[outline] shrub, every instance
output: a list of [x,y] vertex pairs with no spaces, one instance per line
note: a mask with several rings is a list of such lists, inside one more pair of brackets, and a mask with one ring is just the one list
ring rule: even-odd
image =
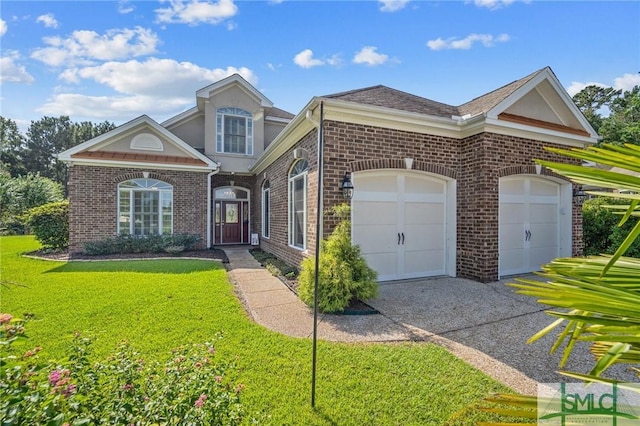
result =
[[274,276],[284,276],[291,279],[295,278],[298,274],[298,269],[277,258],[275,255],[256,248],[250,250],[251,255]]
[[30,174],[23,176],[12,178],[7,174],[0,173],[0,230],[5,234],[21,234],[25,232],[24,224],[21,217],[31,209],[46,204],[63,200],[63,194],[61,185],[48,178],[35,174]]
[[[375,297],[378,290],[377,273],[368,266],[358,246],[352,245],[349,220],[350,210],[349,205],[341,205],[333,208],[330,212],[336,215],[340,221],[331,235],[321,243],[318,286],[318,307],[321,312],[342,312],[354,299],[365,300]],[[299,296],[308,306],[313,306],[314,300],[315,258],[309,257],[302,262],[299,278]]]
[[[0,370],[0,386],[4,396],[0,401],[0,413],[3,425],[34,424],[46,425],[81,424],[137,425],[148,424],[177,425],[238,425],[242,422],[243,411],[239,397],[243,385],[235,385],[225,378],[226,371],[234,366],[217,365],[213,363],[215,348],[211,343],[178,348],[172,352],[171,359],[165,363],[147,363],[126,343],[121,344],[113,355],[102,361],[90,362],[90,340],[76,335],[67,359],[61,361],[50,361],[45,364],[39,363],[37,349],[28,351],[20,357],[14,356],[14,362],[3,364]],[[10,315],[0,313],[0,320],[5,326],[11,319]],[[8,342],[6,331],[1,331],[0,342]]]
[[69,239],[69,205],[68,201],[61,201],[47,204],[31,209],[24,217],[28,227],[45,249],[63,249],[68,247]]
[[177,253],[187,250],[193,250],[201,239],[197,235],[189,234],[156,235],[142,236],[137,236],[128,234],[124,234],[119,236],[97,241],[85,243],[85,253],[89,255],[102,255],[117,254],[140,253],[158,253],[162,252]]
[[[598,197],[584,201],[582,209],[583,217],[583,238],[585,255],[613,254],[621,244],[629,233],[637,221],[633,216],[621,227],[617,226],[622,216],[616,213],[605,206],[612,205],[628,205],[628,201],[606,197]],[[632,257],[636,257],[640,256],[640,240],[636,240],[625,254]]]

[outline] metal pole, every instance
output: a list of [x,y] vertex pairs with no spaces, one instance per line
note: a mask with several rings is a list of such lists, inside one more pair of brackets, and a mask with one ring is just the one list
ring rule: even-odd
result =
[[317,328],[318,306],[319,259],[320,253],[320,242],[323,237],[322,233],[323,205],[323,112],[323,103],[321,100],[320,105],[320,115],[318,129],[318,153],[317,157],[318,167],[317,213],[316,222],[315,260],[314,291],[313,336],[312,362],[311,407],[315,408],[316,369],[317,355]]

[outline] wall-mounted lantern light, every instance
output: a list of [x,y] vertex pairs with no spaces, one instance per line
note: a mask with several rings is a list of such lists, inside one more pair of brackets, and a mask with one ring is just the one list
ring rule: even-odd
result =
[[578,185],[574,185],[573,190],[573,198],[574,198],[579,202],[583,202],[586,197],[586,193],[583,188],[583,187]]
[[349,172],[345,172],[343,179],[341,183],[340,188],[342,190],[343,196],[346,200],[351,200],[353,196],[354,192],[354,186],[352,182],[351,181],[351,173]]

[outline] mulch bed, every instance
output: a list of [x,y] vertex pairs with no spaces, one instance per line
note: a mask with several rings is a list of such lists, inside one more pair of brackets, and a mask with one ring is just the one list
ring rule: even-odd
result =
[[123,254],[101,255],[90,255],[79,253],[75,253],[70,255],[68,251],[58,251],[42,250],[26,253],[26,255],[51,260],[63,261],[84,260],[128,260],[143,259],[166,258],[196,258],[217,260],[223,263],[228,263],[228,259],[224,251],[219,249],[215,249],[187,251],[179,253],[133,253]]

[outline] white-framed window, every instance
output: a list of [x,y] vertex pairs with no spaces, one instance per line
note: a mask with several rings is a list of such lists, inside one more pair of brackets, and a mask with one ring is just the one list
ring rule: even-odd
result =
[[216,150],[220,153],[230,153],[248,155],[253,155],[253,125],[252,114],[242,109],[233,107],[225,107],[217,109],[216,122]]
[[307,184],[308,164],[307,160],[299,159],[292,167],[290,171],[288,180],[289,190],[289,245],[301,249],[306,249],[307,207]]
[[269,238],[270,234],[270,183],[267,179],[262,186],[262,210],[261,208],[262,216],[262,236],[265,238]]
[[146,235],[173,234],[173,186],[160,180],[145,178],[122,181],[118,186],[118,224],[117,228],[118,234]]

